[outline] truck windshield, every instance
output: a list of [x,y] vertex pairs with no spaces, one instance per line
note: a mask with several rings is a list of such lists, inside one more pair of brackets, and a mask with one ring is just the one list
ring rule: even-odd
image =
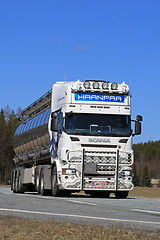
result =
[[69,134],[85,135],[104,136],[130,136],[131,134],[131,123],[130,116],[126,115],[114,115],[100,114],[102,115],[96,114],[90,114],[72,113],[73,112],[66,114],[65,128],[65,132]]

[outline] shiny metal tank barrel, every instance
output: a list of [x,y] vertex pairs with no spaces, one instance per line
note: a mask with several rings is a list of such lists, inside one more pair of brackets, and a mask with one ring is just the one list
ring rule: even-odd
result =
[[48,146],[50,145],[50,141],[48,129],[48,124],[49,118],[51,111],[50,107],[49,109],[48,109],[36,116],[20,124],[16,131],[14,135],[14,141],[13,143],[15,152],[17,156],[24,153],[30,152],[36,149]]

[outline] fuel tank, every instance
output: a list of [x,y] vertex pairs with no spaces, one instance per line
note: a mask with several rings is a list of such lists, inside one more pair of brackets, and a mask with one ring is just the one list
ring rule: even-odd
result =
[[48,129],[48,123],[51,110],[49,107],[48,109],[32,118],[29,119],[21,123],[18,127],[14,135],[13,146],[14,146],[14,150],[16,154],[16,156],[26,153],[31,152],[39,148],[47,147],[48,146],[49,148],[50,142],[50,141]]

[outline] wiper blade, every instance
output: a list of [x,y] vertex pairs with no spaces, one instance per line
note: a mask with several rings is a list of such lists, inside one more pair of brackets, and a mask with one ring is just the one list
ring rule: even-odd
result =
[[88,135],[88,133],[80,132],[66,132],[67,134],[76,135]]
[[107,136],[119,136],[115,133],[108,133]]

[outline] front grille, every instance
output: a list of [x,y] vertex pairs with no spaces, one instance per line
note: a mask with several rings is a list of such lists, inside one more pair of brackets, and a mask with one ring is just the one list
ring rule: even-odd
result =
[[[95,150],[85,150],[84,153],[84,164],[89,164],[104,165],[105,167],[106,163],[108,166],[109,164],[116,165],[117,153],[117,151],[109,149],[107,151],[97,149],[99,150],[93,151]],[[69,151],[67,155],[67,162],[70,163],[75,163],[79,164],[82,163],[83,158],[83,154],[82,150],[77,150],[75,151]],[[119,165],[124,165],[122,164],[128,165],[132,165],[133,161],[133,157],[132,153],[121,151],[119,151]],[[99,170],[97,171],[102,171],[100,170]],[[100,169],[99,167],[98,169]],[[102,170],[102,167],[101,168]]]
[[115,164],[116,162],[116,152],[114,151],[85,151],[84,163],[88,163],[105,164]]
[[104,171],[107,172],[109,174],[114,174],[115,172],[116,166],[114,165],[97,165],[97,171],[102,172],[100,171]]
[[[104,174],[112,176],[115,175],[116,170],[117,152],[118,151],[113,151],[109,150],[105,151],[95,150],[97,151],[90,150],[92,151],[86,150],[85,149],[84,156],[84,165],[93,166],[95,163],[96,167],[96,170],[97,174]],[[131,153],[120,151],[119,152],[119,171],[121,171],[121,166],[126,165],[130,166],[133,162],[133,158]],[[95,174],[95,171],[94,172]]]

